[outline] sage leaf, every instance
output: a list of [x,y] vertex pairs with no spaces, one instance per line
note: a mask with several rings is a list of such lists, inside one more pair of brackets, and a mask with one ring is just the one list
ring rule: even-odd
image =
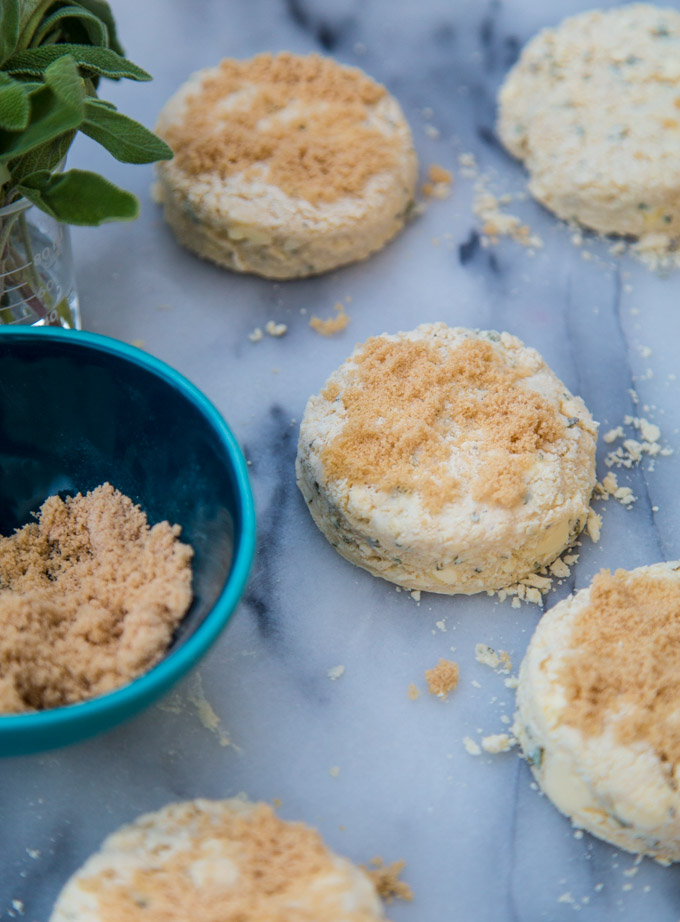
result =
[[77,225],[97,225],[114,220],[131,220],[137,217],[139,212],[139,202],[133,194],[116,186],[97,174],[76,169],[60,174],[42,170],[27,176],[17,188],[18,192],[42,210],[61,222]]
[[68,5],[58,9],[43,20],[31,39],[30,47],[35,47],[44,42],[58,41],[79,43],[83,41],[92,45],[108,47],[109,41],[107,26],[100,18],[80,6]]
[[166,143],[138,122],[92,99],[87,99],[85,103],[85,119],[80,127],[81,131],[103,146],[119,161],[139,164],[171,159],[174,154]]
[[30,109],[28,94],[24,85],[18,81],[14,80],[0,71],[0,128],[12,131],[21,131],[28,125]]
[[15,51],[19,34],[20,10],[20,0],[3,0],[0,4],[0,64],[6,60]]
[[76,134],[76,130],[72,130],[32,149],[16,159],[9,161],[9,166],[14,184],[19,184],[26,176],[39,170],[46,170],[51,171],[58,168],[65,159],[71,144]]
[[85,115],[83,82],[79,76],[75,62],[70,57],[66,56],[57,60],[45,70],[45,85],[29,95],[31,110],[27,127],[21,131],[0,130],[0,162],[7,162],[63,134],[79,127]]
[[109,3],[104,0],[76,0],[77,4],[97,16],[106,25],[108,33],[109,40],[108,44],[111,49],[124,57],[124,50],[118,41],[116,25]]
[[3,64],[3,70],[10,74],[26,74],[32,76],[41,76],[51,64],[63,55],[69,54],[76,62],[83,73],[107,77],[113,79],[126,78],[141,81],[151,80],[151,76],[146,72],[111,49],[77,44],[62,43],[31,48],[13,55]]

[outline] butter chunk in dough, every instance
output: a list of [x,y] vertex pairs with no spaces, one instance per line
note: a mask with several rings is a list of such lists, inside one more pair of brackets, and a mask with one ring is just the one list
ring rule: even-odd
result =
[[590,586],[556,605],[540,620],[520,670],[515,732],[539,784],[550,800],[578,826],[622,849],[670,861],[680,860],[680,562],[676,561],[631,570],[601,571]]
[[680,233],[680,12],[637,2],[603,11],[593,10],[568,18],[555,28],[543,30],[527,44],[500,91],[498,130],[503,143],[513,155],[524,161],[530,175],[529,188],[534,197],[563,219],[577,221],[600,232],[645,237],[672,250]]
[[331,375],[321,393],[309,399],[301,425],[296,468],[298,484],[316,524],[342,556],[372,573],[407,588],[453,594],[495,590],[511,585],[549,563],[576,540],[587,519],[595,477],[596,424],[580,398],[572,396],[536,352],[508,333],[480,332],[438,324],[423,324],[413,331],[375,337],[358,346],[348,360]]
[[211,801],[200,800],[171,804],[154,813],[146,814],[110,835],[99,850],[69,880],[58,898],[49,922],[218,922],[374,922],[385,919],[382,904],[367,873],[330,851],[313,828],[279,819],[268,805],[240,800]]
[[401,229],[414,201],[417,166],[410,129],[396,100],[384,88],[356,68],[350,68],[314,54],[308,56],[263,54],[244,62],[225,58],[218,66],[195,73],[163,107],[156,130],[173,147],[174,159],[158,168],[157,197],[164,206],[164,215],[181,244],[228,269],[281,279],[314,275],[366,257],[378,250]]

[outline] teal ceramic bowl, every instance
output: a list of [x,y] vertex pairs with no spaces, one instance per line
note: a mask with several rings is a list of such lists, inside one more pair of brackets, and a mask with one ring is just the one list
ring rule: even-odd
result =
[[87,492],[107,480],[141,506],[151,524],[165,520],[182,525],[182,539],[194,547],[192,604],[163,660],[150,671],[121,689],[80,704],[33,713],[0,716],[0,756],[25,754],[77,742],[116,725],[148,706],[198,662],[225,627],[244,589],[255,549],[255,515],[245,462],[236,440],[221,416],[199,390],[170,367],[135,348],[98,334],[31,328],[0,328],[0,534],[7,535],[26,523],[49,495]]

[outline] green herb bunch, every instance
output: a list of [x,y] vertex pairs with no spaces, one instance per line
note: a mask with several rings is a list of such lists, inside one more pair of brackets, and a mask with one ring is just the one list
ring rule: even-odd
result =
[[55,173],[79,130],[104,146],[120,162],[148,163],[173,157],[170,148],[149,130],[97,96],[99,78],[149,80],[150,75],[125,58],[117,37],[113,15],[106,0],[0,0],[0,205],[7,205],[21,196],[62,223],[96,225],[109,220],[136,218],[140,206],[135,196],[94,173],[77,169]]

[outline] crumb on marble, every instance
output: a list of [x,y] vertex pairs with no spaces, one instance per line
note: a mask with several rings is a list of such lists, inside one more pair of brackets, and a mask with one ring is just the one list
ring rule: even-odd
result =
[[371,879],[380,898],[388,904],[395,898],[409,902],[413,900],[413,890],[406,882],[401,880],[400,876],[406,866],[406,862],[402,860],[394,861],[387,866],[379,855],[370,860],[370,867],[362,866],[362,868]]
[[345,672],[345,665],[339,665],[332,667],[328,670],[327,675],[330,680],[334,681],[340,678]]
[[513,737],[506,733],[500,733],[486,736],[482,738],[481,743],[482,749],[491,754],[496,754],[509,751],[517,744],[517,740]]
[[288,326],[284,323],[277,323],[271,319],[265,325],[265,332],[269,335],[276,338],[282,337],[288,330]]
[[440,658],[438,665],[424,672],[430,694],[445,700],[450,692],[456,689],[459,681],[459,669],[458,664],[450,660]]
[[437,164],[431,164],[428,169],[428,181],[422,185],[421,192],[427,197],[444,200],[450,196],[453,182],[453,179],[451,171]]
[[482,751],[479,745],[471,738],[471,737],[467,736],[463,738],[463,744],[466,750],[469,754],[473,756],[477,756],[481,755]]
[[343,304],[339,302],[333,305],[337,315],[322,319],[313,314],[309,322],[309,325],[311,329],[323,336],[329,337],[343,331],[347,326],[350,320],[349,316],[346,312]]
[[489,187],[490,177],[485,174],[480,177],[474,186],[474,195],[473,208],[474,214],[481,220],[482,245],[486,246],[498,244],[500,237],[508,237],[528,248],[537,249],[543,247],[543,241],[537,234],[533,234],[530,227],[517,216],[504,211],[504,206],[514,200],[515,196],[509,193],[499,197],[490,191]]
[[256,343],[263,339],[263,333],[262,328],[256,327],[252,332],[248,334],[248,337],[251,342]]
[[407,690],[407,694],[410,700],[415,701],[420,697],[420,691],[414,683],[410,683]]

